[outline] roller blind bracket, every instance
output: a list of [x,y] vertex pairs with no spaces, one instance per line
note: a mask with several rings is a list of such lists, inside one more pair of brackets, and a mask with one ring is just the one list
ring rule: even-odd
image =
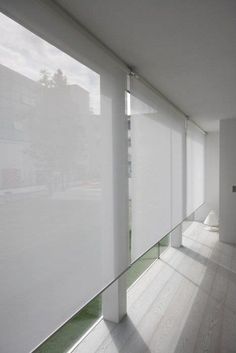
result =
[[135,77],[135,78],[139,79],[139,76],[135,71],[134,67],[129,67],[130,72],[129,73],[130,78],[131,77]]

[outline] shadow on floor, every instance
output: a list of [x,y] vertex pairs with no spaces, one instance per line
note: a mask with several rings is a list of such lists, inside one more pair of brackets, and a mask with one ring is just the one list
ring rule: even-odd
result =
[[[110,321],[105,321],[106,325],[110,332],[109,337],[105,339],[99,347],[96,352],[110,353],[114,351],[120,353],[151,353],[148,346],[145,342],[135,326],[128,315],[123,318],[121,322],[114,327],[114,324],[109,322]],[[114,350],[112,348],[113,344],[115,345],[116,349]]]
[[[172,353],[236,353],[236,273],[231,269],[232,261],[235,257],[235,247],[217,242],[208,258],[189,247],[182,247],[178,250],[192,259],[202,265],[202,274],[197,278],[195,274],[187,269],[185,273],[175,268],[166,262],[164,263],[171,267],[186,280],[195,286],[195,294],[192,301],[187,303],[182,320],[175,324],[182,325],[182,329],[176,343],[175,349]],[[199,240],[192,239],[193,243]]]
[[[206,266],[206,272],[209,271],[217,271],[215,270],[221,271],[221,274],[230,277],[231,281],[234,281],[236,284],[236,272],[235,272],[224,264],[224,260],[219,257],[218,259],[216,255],[216,253],[220,253],[221,250],[217,248],[213,249],[212,253],[210,257],[206,257],[197,252],[192,250],[191,248],[182,247],[178,250],[187,256],[191,257],[193,260],[198,262]],[[200,286],[200,288],[204,281],[204,280],[205,279],[203,279]],[[207,278],[206,274],[203,278]],[[234,246],[232,246],[232,249],[234,249]]]

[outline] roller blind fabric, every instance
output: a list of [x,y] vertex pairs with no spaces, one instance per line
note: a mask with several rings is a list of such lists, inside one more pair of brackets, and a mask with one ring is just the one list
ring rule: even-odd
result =
[[131,143],[132,165],[131,191],[132,199],[132,260],[134,261],[169,232],[185,218],[185,190],[184,186],[185,180],[185,118],[163,99],[161,98],[136,78],[132,78],[131,85]]
[[[8,17],[0,13],[0,187],[1,258],[0,277],[1,281],[0,292],[0,351],[6,353],[29,353],[128,267],[128,184],[127,121],[125,117],[125,100],[126,74],[99,47],[78,31],[76,25],[65,15],[45,2],[37,1],[7,1],[0,4],[3,10],[32,30],[30,31]],[[31,32],[39,33],[40,37]]]
[[205,184],[204,186],[205,178],[205,135],[201,132],[199,128],[194,125],[191,121],[189,121],[187,131],[187,215],[190,215],[192,213],[204,203],[205,191]]

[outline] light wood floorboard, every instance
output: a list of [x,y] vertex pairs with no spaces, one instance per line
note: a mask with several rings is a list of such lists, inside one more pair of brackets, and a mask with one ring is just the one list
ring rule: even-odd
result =
[[183,239],[183,246],[179,249],[170,248],[162,255],[160,260],[155,262],[128,291],[128,315],[118,324],[102,321],[92,330],[76,348],[73,353],[236,353],[236,248],[228,244],[220,243],[218,233],[206,231],[202,224],[193,221],[185,231]]

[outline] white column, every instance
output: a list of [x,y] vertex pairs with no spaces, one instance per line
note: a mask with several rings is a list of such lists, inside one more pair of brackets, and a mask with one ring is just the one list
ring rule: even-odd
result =
[[104,319],[115,323],[119,323],[124,316],[126,315],[127,311],[127,294],[126,273],[125,273],[116,281],[110,286],[106,289],[102,295],[102,299],[103,315]]
[[176,227],[171,233],[171,246],[177,248],[181,247],[182,243],[182,225],[180,225]]
[[[112,111],[113,139],[113,150],[112,161],[113,167],[114,207],[112,217],[114,226],[115,240],[110,246],[111,255],[114,254],[111,258],[110,264],[114,269],[114,273],[117,273],[120,268],[124,269],[128,267],[130,263],[129,246],[129,242],[128,238],[129,232],[129,211],[128,168],[128,121],[124,111],[122,116],[117,115],[117,108],[113,101],[108,106]],[[123,274],[120,278],[110,285],[102,294],[102,299],[103,319],[116,323],[118,323],[126,314],[126,274]],[[105,99],[112,94],[108,91],[113,87],[111,87],[105,83],[110,81],[101,80],[102,93],[105,94]],[[107,258],[104,265],[107,266]],[[103,109],[107,108],[105,103]],[[110,112],[107,117],[110,118]],[[117,93],[115,90],[114,97]]]

